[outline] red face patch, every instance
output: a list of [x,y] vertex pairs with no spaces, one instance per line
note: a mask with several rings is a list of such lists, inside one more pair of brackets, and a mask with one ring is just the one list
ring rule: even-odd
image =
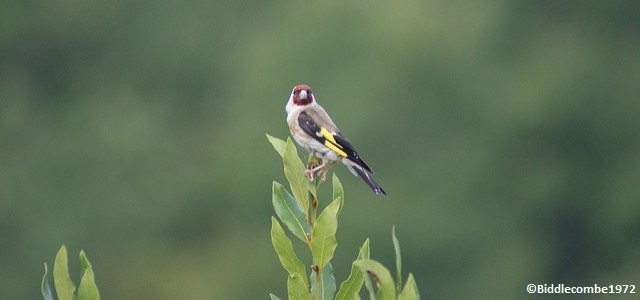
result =
[[[313,102],[313,97],[312,92],[310,86],[306,85],[299,85],[295,86],[292,93],[293,101],[296,105],[305,105],[309,104]],[[304,96],[306,93],[306,97]]]

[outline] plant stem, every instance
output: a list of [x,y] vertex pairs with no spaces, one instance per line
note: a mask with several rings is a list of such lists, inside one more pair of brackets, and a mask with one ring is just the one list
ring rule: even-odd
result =
[[[310,203],[309,222],[310,223],[309,225],[313,228],[317,218],[317,213],[319,202],[316,196],[312,195],[310,195]],[[317,184],[316,187],[317,189]]]
[[319,266],[313,266],[312,270],[315,272],[316,276],[316,295],[314,295],[315,299],[320,300],[324,300],[320,298],[321,292],[321,270],[317,267]]
[[[309,218],[311,229],[313,227],[317,219],[317,214],[319,203],[317,196],[310,193],[310,207]],[[312,271],[316,274],[316,290],[313,296],[315,300],[321,300],[321,270],[315,263],[312,267]],[[313,182],[315,187],[316,195],[321,182],[320,178],[316,178]]]
[[[317,214],[319,205],[319,201],[317,195],[319,187],[322,181],[320,177],[315,177],[312,183],[314,187],[316,195],[310,192],[309,191],[310,198],[310,202],[308,214],[308,218],[307,219],[311,228],[313,228],[316,222],[317,218]],[[321,276],[322,270],[316,264],[312,264],[312,272],[314,272],[316,276],[316,285],[315,295],[312,295],[313,299],[317,300],[321,300]],[[319,162],[320,158],[310,155],[307,163],[307,167],[309,170],[314,168]],[[311,241],[308,236],[308,245],[311,251],[311,243],[314,241]]]

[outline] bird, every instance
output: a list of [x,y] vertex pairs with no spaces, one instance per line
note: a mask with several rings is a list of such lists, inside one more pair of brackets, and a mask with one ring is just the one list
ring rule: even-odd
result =
[[305,149],[310,153],[309,160],[305,174],[313,182],[317,172],[322,175],[321,181],[326,180],[326,174],[335,163],[341,162],[348,168],[350,172],[364,180],[376,195],[387,194],[384,190],[372,177],[373,171],[361,157],[353,146],[344,136],[334,123],[323,107],[319,105],[309,85],[299,84],[294,87],[286,105],[287,121],[291,134],[296,143]]

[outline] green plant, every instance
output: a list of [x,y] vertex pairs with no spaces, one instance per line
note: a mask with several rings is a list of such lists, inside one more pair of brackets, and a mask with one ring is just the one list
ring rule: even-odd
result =
[[[272,217],[271,237],[273,246],[283,267],[288,273],[287,287],[289,299],[309,299],[318,300],[335,299],[339,300],[360,299],[359,293],[364,284],[369,293],[369,299],[420,299],[413,275],[409,274],[404,288],[402,288],[400,246],[393,229],[392,236],[396,258],[396,278],[395,282],[388,269],[378,262],[370,259],[369,240],[367,239],[361,247],[357,259],[353,262],[349,277],[340,284],[340,288],[336,290],[336,283],[331,262],[337,247],[336,233],[338,226],[337,218],[343,206],[344,200],[344,189],[337,176],[333,173],[332,180],[333,193],[331,202],[325,206],[321,213],[317,216],[319,205],[317,193],[321,181],[318,177],[312,183],[303,175],[306,167],[298,155],[297,150],[291,139],[283,140],[267,135],[268,139],[283,159],[285,173],[291,192],[278,182],[273,181],[272,198],[274,209],[280,221]],[[307,280],[307,269],[295,253],[292,243],[280,223],[281,221],[292,235],[304,243],[310,251],[312,260],[310,276]],[[270,293],[271,300],[281,299]]]
[[[79,257],[81,270],[81,281],[76,294],[76,287],[70,278],[68,268],[67,251],[65,246],[62,245],[56,256],[53,268],[53,278],[57,299],[61,300],[99,300],[100,296],[94,279],[94,275],[92,267],[84,252],[81,249]],[[48,268],[46,261],[44,267],[45,272],[42,280],[41,289],[43,296],[45,300],[52,300],[56,299],[53,295],[54,294],[47,278]]]

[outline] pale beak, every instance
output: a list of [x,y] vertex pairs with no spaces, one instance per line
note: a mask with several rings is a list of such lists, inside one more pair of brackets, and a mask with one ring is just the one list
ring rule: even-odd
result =
[[300,90],[299,98],[305,100],[306,100],[308,95],[307,96],[307,92],[306,90],[302,90],[301,92]]

